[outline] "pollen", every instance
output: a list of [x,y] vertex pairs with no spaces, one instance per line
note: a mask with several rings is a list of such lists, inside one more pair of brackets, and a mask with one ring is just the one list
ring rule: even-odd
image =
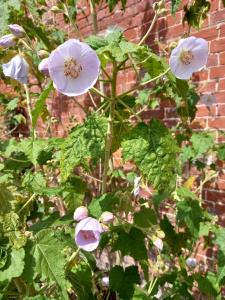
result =
[[192,52],[188,50],[189,51],[185,51],[183,50],[180,55],[180,59],[183,64],[187,65],[191,64],[191,61],[192,63],[194,57]]
[[64,72],[65,76],[71,77],[75,79],[77,78],[82,70],[82,66],[78,63],[77,62],[75,59],[71,58],[67,59],[64,63]]

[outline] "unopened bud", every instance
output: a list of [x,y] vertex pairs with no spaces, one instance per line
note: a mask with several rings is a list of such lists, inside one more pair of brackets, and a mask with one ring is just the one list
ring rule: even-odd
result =
[[114,219],[114,215],[110,212],[107,211],[103,212],[100,218],[100,221],[105,224],[108,224],[113,223]]
[[47,76],[49,75],[49,69],[48,58],[44,58],[40,63],[38,66],[38,70]]
[[153,243],[156,248],[158,248],[158,250],[162,251],[163,249],[163,241],[159,238],[158,238],[153,242],[155,243]]
[[88,210],[85,206],[81,206],[79,207],[75,210],[75,211],[73,216],[74,220],[78,222],[88,217]]
[[8,26],[11,32],[14,36],[19,37],[19,38],[24,36],[25,35],[25,31],[24,31],[23,27],[19,26],[21,25],[15,24],[12,24],[8,25]]
[[197,264],[197,262],[195,258],[190,257],[186,259],[186,265],[191,268],[195,268]]
[[5,35],[0,38],[0,47],[5,48],[11,47],[16,45],[16,40],[14,35],[10,34],[6,35]]
[[109,286],[109,277],[108,276],[104,276],[101,281],[102,282],[102,286],[107,287]]
[[39,50],[38,52],[38,56],[41,58],[45,58],[49,56],[49,52],[48,52],[45,50]]
[[50,10],[54,13],[59,13],[63,11],[58,7],[56,6],[52,6]]

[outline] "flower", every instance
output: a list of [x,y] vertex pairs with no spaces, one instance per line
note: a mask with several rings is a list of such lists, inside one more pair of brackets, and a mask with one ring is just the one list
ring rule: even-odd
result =
[[100,218],[100,219],[104,224],[108,224],[113,223],[114,219],[114,215],[110,212],[107,211],[103,212]]
[[48,76],[49,74],[49,65],[48,58],[44,58],[40,63],[38,66],[38,70],[44,74]]
[[8,25],[8,26],[12,34],[17,37],[23,37],[25,33],[24,29],[19,25],[17,24],[12,24]]
[[109,276],[106,276],[102,277],[101,281],[102,285],[102,286],[107,287],[109,286]]
[[163,250],[163,243],[162,239],[158,238],[153,242],[155,243],[153,243],[156,248],[161,251]]
[[75,241],[77,245],[77,246],[86,251],[90,252],[94,250],[98,247],[100,240],[100,236],[103,231],[103,230],[100,224],[96,219],[89,217],[87,217],[79,222],[76,227],[75,232]]
[[96,82],[99,74],[100,62],[96,53],[85,43],[79,41],[75,39],[70,39],[58,47],[50,54],[49,59],[49,71],[51,79],[53,80],[54,86],[59,92],[68,96],[77,96],[86,93]]
[[8,63],[2,65],[4,75],[12,78],[24,84],[27,83],[28,77],[29,66],[25,59],[19,55],[17,55],[11,59]]
[[192,75],[193,72],[199,71],[206,65],[208,56],[208,42],[201,38],[197,38],[192,36],[185,39],[181,39],[178,44],[176,48],[172,50],[169,62],[171,70],[177,78],[182,79],[189,79]]
[[197,264],[197,262],[195,258],[190,257],[186,259],[186,263],[188,267],[193,268],[195,268]]
[[88,217],[88,210],[85,206],[81,206],[79,207],[74,211],[74,215],[73,216],[74,220],[78,222]]
[[15,35],[9,34],[7,35],[5,35],[0,38],[0,47],[5,48],[11,47],[16,45],[16,40],[14,36]]
[[137,177],[137,175],[134,179],[134,186],[133,193],[136,198],[138,196],[140,191],[140,187],[141,177]]

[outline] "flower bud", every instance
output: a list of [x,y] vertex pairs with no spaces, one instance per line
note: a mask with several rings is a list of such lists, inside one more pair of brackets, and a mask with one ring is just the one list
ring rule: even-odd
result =
[[19,37],[19,38],[24,36],[25,32],[24,30],[20,25],[16,24],[12,24],[8,25],[8,26],[11,32],[14,36]]
[[29,66],[25,59],[21,56],[19,55],[17,55],[11,59],[8,63],[2,65],[4,75],[11,78],[16,80],[24,84],[26,84],[28,79],[28,76]]
[[155,243],[153,243],[156,248],[158,248],[158,250],[162,251],[163,249],[163,243],[162,239],[158,238],[153,242]]
[[100,218],[100,221],[105,224],[108,224],[113,223],[114,219],[114,215],[110,212],[107,211],[103,212]]
[[50,10],[51,10],[51,12],[55,13],[59,13],[63,11],[58,7],[56,6],[52,6]]
[[74,217],[73,215],[74,220],[78,222],[88,217],[88,209],[86,207],[82,206],[78,207],[74,212]]
[[109,285],[109,277],[108,276],[104,276],[101,281],[103,287],[108,287]]
[[40,63],[38,66],[38,70],[47,76],[49,75],[48,60],[48,58],[44,58]]
[[49,52],[45,50],[42,49],[38,51],[38,56],[43,59],[49,56]]
[[16,45],[16,41],[14,35],[10,34],[6,35],[4,35],[4,36],[0,38],[0,47],[5,48],[11,47]]
[[191,268],[195,268],[197,264],[197,262],[195,258],[190,257],[186,259],[186,265]]

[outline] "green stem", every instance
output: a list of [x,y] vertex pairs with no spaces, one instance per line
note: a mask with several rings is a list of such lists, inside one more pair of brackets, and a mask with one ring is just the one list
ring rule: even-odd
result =
[[90,0],[90,9],[93,25],[93,33],[96,35],[98,32],[98,26],[97,15],[96,11],[95,2],[92,0]]
[[143,82],[124,93],[118,96],[118,98],[121,98],[134,91],[139,89],[140,87],[144,86],[149,83],[151,83],[165,75],[169,72],[170,68],[168,68],[168,69],[159,75],[147,81]]
[[110,100],[110,98],[106,96],[100,91],[97,89],[93,87],[93,88],[90,89],[90,91],[92,91],[94,93],[107,100]]
[[134,110],[133,112],[133,109],[126,104],[125,102],[120,99],[119,102],[120,103],[132,113],[134,117],[135,116],[141,123],[142,121],[142,120],[137,114]]
[[77,25],[74,21],[70,14],[68,7],[66,4],[63,4],[64,9],[65,13],[65,14],[68,18],[70,22],[73,27],[75,32],[82,42],[83,38],[79,29]]
[[18,212],[18,214],[20,214],[22,210],[26,207],[27,207],[27,205],[33,201],[36,196],[35,192],[22,207]]
[[[32,125],[32,118],[31,105],[31,101],[29,92],[28,85],[26,84],[24,84],[24,87],[26,95],[27,108],[30,121],[31,127]],[[33,134],[36,139],[36,132],[34,128],[33,133]]]
[[107,175],[109,167],[109,162],[111,153],[111,149],[113,136],[113,125],[115,113],[116,97],[116,90],[117,72],[118,72],[116,63],[114,60],[113,65],[112,85],[111,83],[112,90],[110,104],[110,109],[108,121],[108,126],[106,140],[105,153],[103,170],[103,174],[102,181],[103,181],[102,186],[102,193],[103,195],[106,191],[107,187]]

